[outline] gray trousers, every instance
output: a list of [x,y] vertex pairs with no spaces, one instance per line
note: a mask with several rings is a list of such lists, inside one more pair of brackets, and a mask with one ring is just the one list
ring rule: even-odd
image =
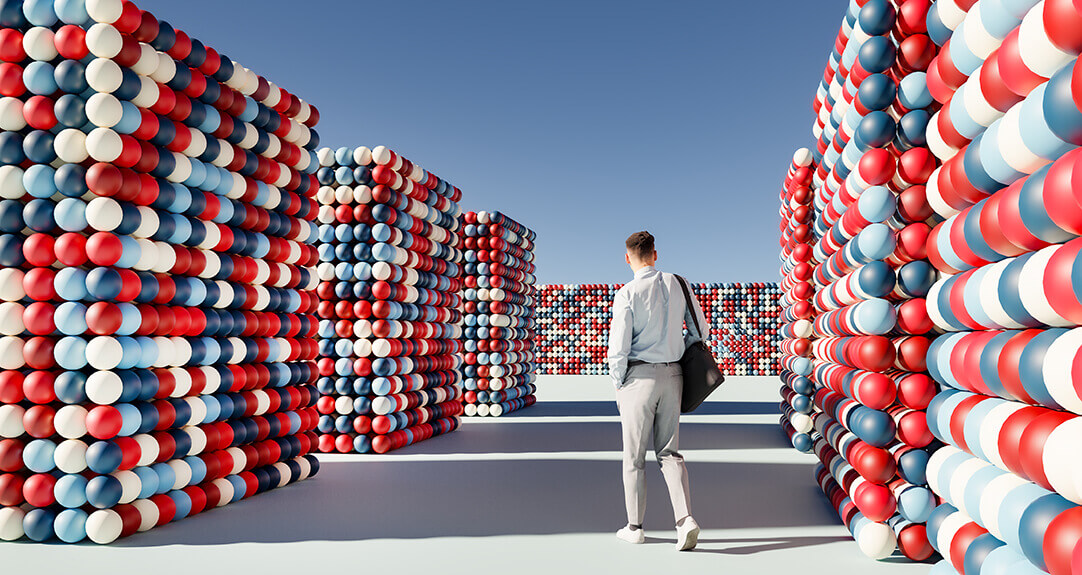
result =
[[648,448],[653,448],[668,489],[676,521],[690,515],[690,500],[688,476],[683,458],[678,451],[680,405],[682,393],[681,367],[678,363],[636,365],[629,370],[623,387],[615,393],[621,421],[623,441],[623,479],[628,520],[629,524],[642,525],[644,517],[646,500],[645,461]]

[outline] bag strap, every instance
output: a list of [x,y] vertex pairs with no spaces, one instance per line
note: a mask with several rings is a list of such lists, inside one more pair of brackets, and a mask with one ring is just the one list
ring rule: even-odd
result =
[[691,313],[692,319],[700,339],[705,339],[701,328],[699,325],[697,315],[694,309],[694,305],[689,292],[685,279],[679,275],[673,274],[677,279],[681,286],[685,299],[687,308]]

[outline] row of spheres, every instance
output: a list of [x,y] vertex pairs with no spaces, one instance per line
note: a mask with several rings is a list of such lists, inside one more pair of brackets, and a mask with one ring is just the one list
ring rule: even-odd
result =
[[0,5],[0,325],[0,538],[104,543],[306,478],[315,473],[316,377],[316,273],[315,181],[316,108],[126,0],[13,0]]
[[319,252],[319,380],[319,449],[324,452],[384,453],[457,429],[462,408],[462,269],[466,256],[459,236],[461,191],[386,147],[324,148],[318,151]]
[[501,212],[464,212],[459,232],[465,254],[464,275],[463,360],[464,414],[468,416],[499,416],[535,403],[536,360],[535,341],[537,296],[534,257],[535,232]]
[[929,464],[929,484],[943,502],[929,521],[929,534],[945,560],[935,567],[939,573],[1076,573],[1082,571],[1082,473],[1076,464],[1082,404],[1071,367],[1079,349],[1076,332],[1082,324],[1078,292],[1072,280],[1080,234],[1075,171],[1082,143],[1082,104],[1077,87],[1082,74],[1077,58],[1082,49],[1082,8],[1075,2],[1059,0],[937,2],[927,20],[941,49],[928,70],[928,90],[940,106],[928,122],[928,147],[942,163],[927,181],[928,200],[938,219],[927,241],[929,261],[941,274],[927,296],[927,312],[940,334],[928,351],[928,372],[944,388],[928,408],[929,429],[944,444]]
[[[553,284],[539,286],[537,310],[537,362],[539,372],[549,374],[602,375],[607,373],[606,360],[612,301],[620,285],[604,284]],[[710,327],[706,341],[724,374],[750,376],[776,374],[779,354],[777,347],[780,338],[774,327],[780,314],[777,299],[780,291],[777,283],[698,283],[690,286],[701,304]]]
[[783,337],[783,427],[797,449],[814,452],[820,464],[815,477],[865,554],[880,560],[899,550],[911,560],[926,560],[934,553],[924,526],[936,503],[925,474],[930,449],[936,445],[923,412],[939,388],[926,372],[926,355],[934,326],[924,302],[937,277],[927,258],[928,218],[933,215],[925,186],[937,167],[937,157],[929,150],[926,133],[936,104],[928,86],[928,71],[938,52],[927,29],[928,0],[858,0],[850,4],[814,101],[816,148],[798,151],[791,164],[782,196],[783,304],[789,307],[780,326]]

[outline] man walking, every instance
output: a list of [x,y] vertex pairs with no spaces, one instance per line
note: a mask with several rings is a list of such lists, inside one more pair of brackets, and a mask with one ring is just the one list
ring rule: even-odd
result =
[[[648,231],[633,233],[626,241],[626,259],[635,277],[617,292],[613,302],[607,362],[614,382],[623,435],[623,478],[628,525],[616,532],[619,538],[630,543],[642,543],[646,540],[642,527],[646,504],[645,461],[647,449],[653,447],[667,485],[676,521],[678,550],[691,550],[697,545],[699,526],[691,516],[688,477],[683,458],[678,451],[678,431],[682,390],[681,368],[679,361],[688,345],[703,338],[695,329],[692,313],[698,314],[699,325],[706,326],[705,318],[697,299],[691,295],[695,310],[687,309],[679,279],[672,274],[660,272],[654,268],[657,258],[653,237]],[[685,321],[689,331],[686,337],[681,333]]]

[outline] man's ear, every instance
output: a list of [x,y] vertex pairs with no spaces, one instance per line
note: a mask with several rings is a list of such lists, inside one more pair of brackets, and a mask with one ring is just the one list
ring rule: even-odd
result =
[[625,252],[625,262],[629,264],[630,266],[630,257],[629,253]]
[[656,250],[654,250],[653,255],[653,257],[655,261],[658,259],[658,255]]

